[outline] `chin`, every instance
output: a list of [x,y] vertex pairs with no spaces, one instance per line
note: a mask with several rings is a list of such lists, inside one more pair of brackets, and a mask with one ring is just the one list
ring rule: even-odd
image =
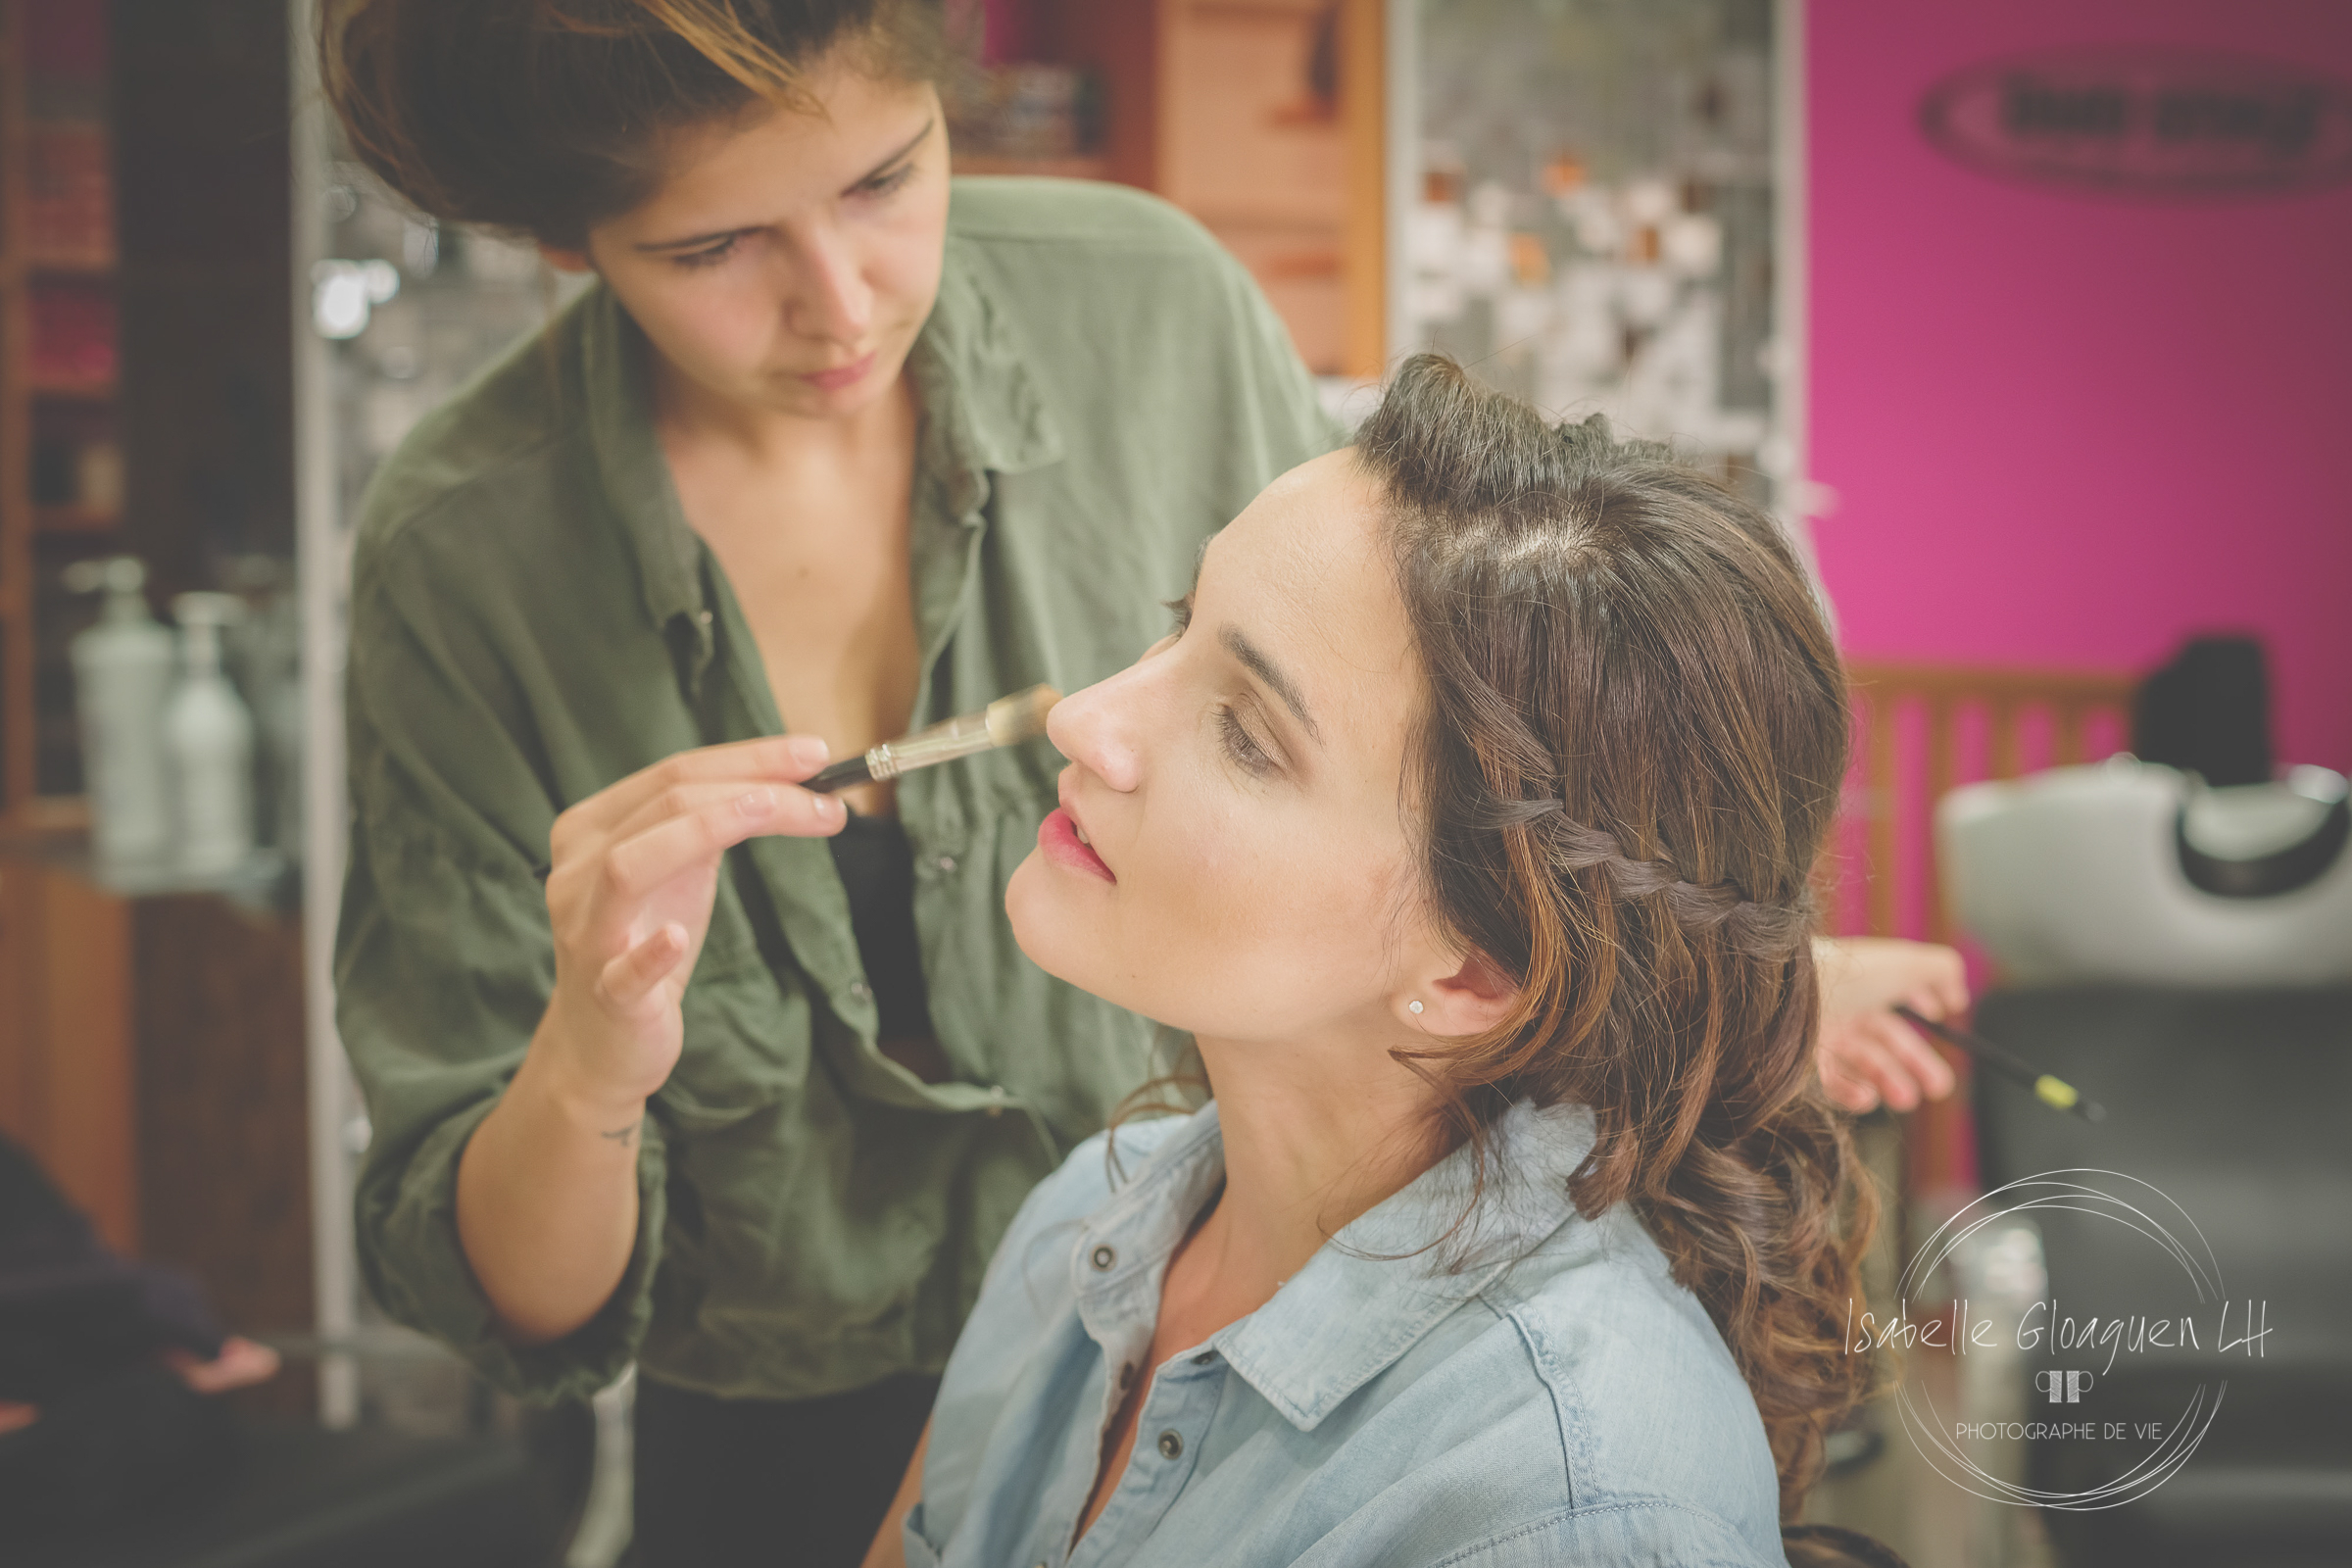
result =
[[1045,862],[1042,852],[1032,849],[1005,883],[1004,906],[1013,934],[1023,953],[1048,973],[1066,980],[1072,978],[1056,960],[1063,945],[1057,938],[1067,927],[1067,910],[1057,909],[1053,888],[1054,868]]
[[1134,1003],[1105,982],[1104,971],[1118,968],[1102,945],[1106,932],[1099,911],[1081,911],[1058,884],[1070,875],[1048,862],[1041,851],[1032,850],[1007,880],[1004,903],[1009,923],[1022,952],[1046,973],[1119,1005],[1132,1007]]

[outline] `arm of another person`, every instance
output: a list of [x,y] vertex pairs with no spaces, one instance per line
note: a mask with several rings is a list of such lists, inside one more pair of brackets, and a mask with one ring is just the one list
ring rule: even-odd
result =
[[467,1143],[457,1179],[457,1220],[466,1257],[507,1333],[525,1346],[555,1341],[586,1325],[620,1284],[637,1237],[637,1143],[648,1100],[668,1076],[683,1047],[682,999],[710,924],[721,859],[729,848],[757,834],[826,835],[843,825],[839,800],[791,787],[824,765],[825,744],[812,737],[782,737],[716,746],[680,754],[621,780],[557,817],[546,894],[555,957],[555,991],[512,1082]]
[[710,920],[717,865],[726,846],[757,833],[832,831],[840,808],[792,787],[821,760],[821,748],[783,737],[679,754],[557,814],[461,602],[416,556],[374,551],[354,576],[349,711],[352,851],[336,952],[338,1025],[368,1107],[372,1131],[356,1200],[360,1259],[368,1288],[394,1318],[449,1343],[502,1387],[545,1398],[588,1396],[622,1370],[649,1316],[665,1152],[643,1106],[675,1062],[682,1033],[677,1003]]
[[922,1472],[930,1435],[930,1425],[928,1421],[884,1519],[862,1561],[861,1568],[906,1568],[904,1526],[906,1519],[921,1495]]
[[1818,1042],[1820,1073],[1833,1102],[1859,1113],[1883,1102],[1905,1111],[1953,1092],[1955,1073],[1931,1044],[1890,1010],[1898,1003],[1936,1020],[1963,1013],[1970,1005],[1964,963],[1949,947],[1887,938],[1818,939],[1814,945],[1822,997]]

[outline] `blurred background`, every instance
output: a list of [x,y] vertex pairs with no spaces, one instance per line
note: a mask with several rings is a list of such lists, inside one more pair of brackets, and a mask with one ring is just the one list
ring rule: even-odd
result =
[[[1861,1129],[1892,1199],[1870,1305],[1927,1320],[1958,1301],[2091,1300],[2141,1266],[2122,1227],[1983,1206],[2006,1182],[2074,1165],[2124,1170],[2179,1201],[2212,1269],[2191,1305],[2266,1301],[2276,1331],[2224,1374],[2200,1360],[2114,1394],[2197,1434],[2182,1455],[2009,1439],[2046,1363],[1914,1348],[1834,1453],[1813,1516],[1869,1531],[1919,1565],[2352,1561],[2352,882],[2342,773],[2352,767],[2352,7],[2328,0],[961,0],[973,61],[948,93],[959,171],[1125,181],[1183,206],[1252,270],[1344,416],[1401,353],[1437,346],[1561,416],[1602,411],[1771,507],[1818,564],[1855,677],[1856,760],[1823,891],[1839,931],[1960,942],[1988,997],[1976,1025],[2104,1102],[2095,1127],[1952,1053],[1961,1094]],[[0,1124],[18,1174],[0,1186],[0,1548],[38,1563],[621,1562],[627,1544],[626,1388],[575,1411],[523,1412],[373,1313],[354,1278],[348,1181],[369,1134],[334,1040],[327,965],[345,832],[338,695],[347,530],[369,473],[417,418],[566,296],[533,249],[413,215],[346,158],[316,97],[304,0],[0,0]],[[161,1293],[278,1356],[276,1375],[188,1403],[113,1392],[127,1416],[64,1458],[6,1413],[56,1369],[45,1351]],[[107,1266],[58,1298],[8,1250],[33,1214],[79,1214]],[[2152,1462],[2167,1482],[2107,1510],[2082,1503]]]

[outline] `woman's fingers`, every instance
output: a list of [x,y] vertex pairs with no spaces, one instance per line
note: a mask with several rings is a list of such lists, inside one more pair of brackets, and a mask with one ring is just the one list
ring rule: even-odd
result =
[[683,872],[712,864],[730,847],[756,835],[782,833],[821,836],[838,830],[846,816],[840,801],[784,787],[756,786],[664,817],[631,837],[612,845],[604,852],[599,900],[608,910],[624,909]]
[[1840,1036],[1836,1065],[1848,1077],[1864,1082],[1894,1110],[1909,1111],[1925,1101],[1941,1099],[1952,1091],[1955,1080],[1950,1068],[1919,1035],[1888,1012],[1856,1019]]
[[1877,1107],[1881,1098],[1877,1090],[1865,1081],[1845,1071],[1838,1059],[1824,1055],[1821,1066],[1824,1087],[1833,1102],[1847,1110],[1857,1113],[1867,1112]]
[[668,789],[741,779],[753,783],[798,783],[821,769],[829,759],[829,748],[819,736],[790,735],[710,746],[677,754],[622,779],[574,806],[558,819],[559,832],[570,836],[608,834]]
[[838,830],[846,816],[837,798],[751,777],[732,777],[720,781],[674,786],[644,802],[632,815],[615,825],[605,841],[616,845],[634,839],[671,819],[715,810],[723,818],[727,808],[758,798],[773,801],[775,821],[754,832],[824,837]]
[[1931,1101],[1944,1099],[1956,1086],[1956,1076],[1949,1064],[1928,1040],[1898,1017],[1884,1013],[1876,1022],[1879,1036],[1892,1069],[1901,1072],[1920,1097]]
[[623,1011],[633,1008],[675,969],[688,949],[688,934],[684,926],[672,920],[608,963],[600,975],[598,989],[608,1004]]

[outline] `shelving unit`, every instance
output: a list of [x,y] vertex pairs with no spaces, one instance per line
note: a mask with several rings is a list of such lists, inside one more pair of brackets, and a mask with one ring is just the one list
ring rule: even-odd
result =
[[[302,943],[279,861],[264,855],[223,878],[94,863],[86,836],[69,642],[99,608],[65,591],[62,568],[75,559],[128,553],[149,564],[149,596],[160,607],[186,588],[236,588],[257,608],[242,679],[263,667],[271,572],[282,581],[292,559],[292,279],[286,11],[281,0],[0,0],[0,1130],[41,1163],[111,1243],[195,1279],[224,1320],[248,1331],[308,1330],[312,1313]],[[311,1403],[308,1372],[293,1371],[246,1397],[290,1414]],[[261,771],[265,802],[285,788],[283,767]],[[290,850],[273,809],[262,837]]]
[[957,156],[958,172],[1046,174],[1115,180],[1156,192],[1197,217],[1249,267],[1290,327],[1302,357],[1317,374],[1376,378],[1385,362],[1385,15],[1383,0],[1037,0],[1028,13],[1025,51],[1044,64],[1080,67],[1094,74],[1104,95],[1102,146],[1091,158],[1034,161]]
[[68,652],[69,638],[89,613],[66,595],[59,574],[71,561],[125,549],[115,359],[118,266],[114,239],[101,5],[0,0],[0,822],[30,829],[74,827],[85,820]]

